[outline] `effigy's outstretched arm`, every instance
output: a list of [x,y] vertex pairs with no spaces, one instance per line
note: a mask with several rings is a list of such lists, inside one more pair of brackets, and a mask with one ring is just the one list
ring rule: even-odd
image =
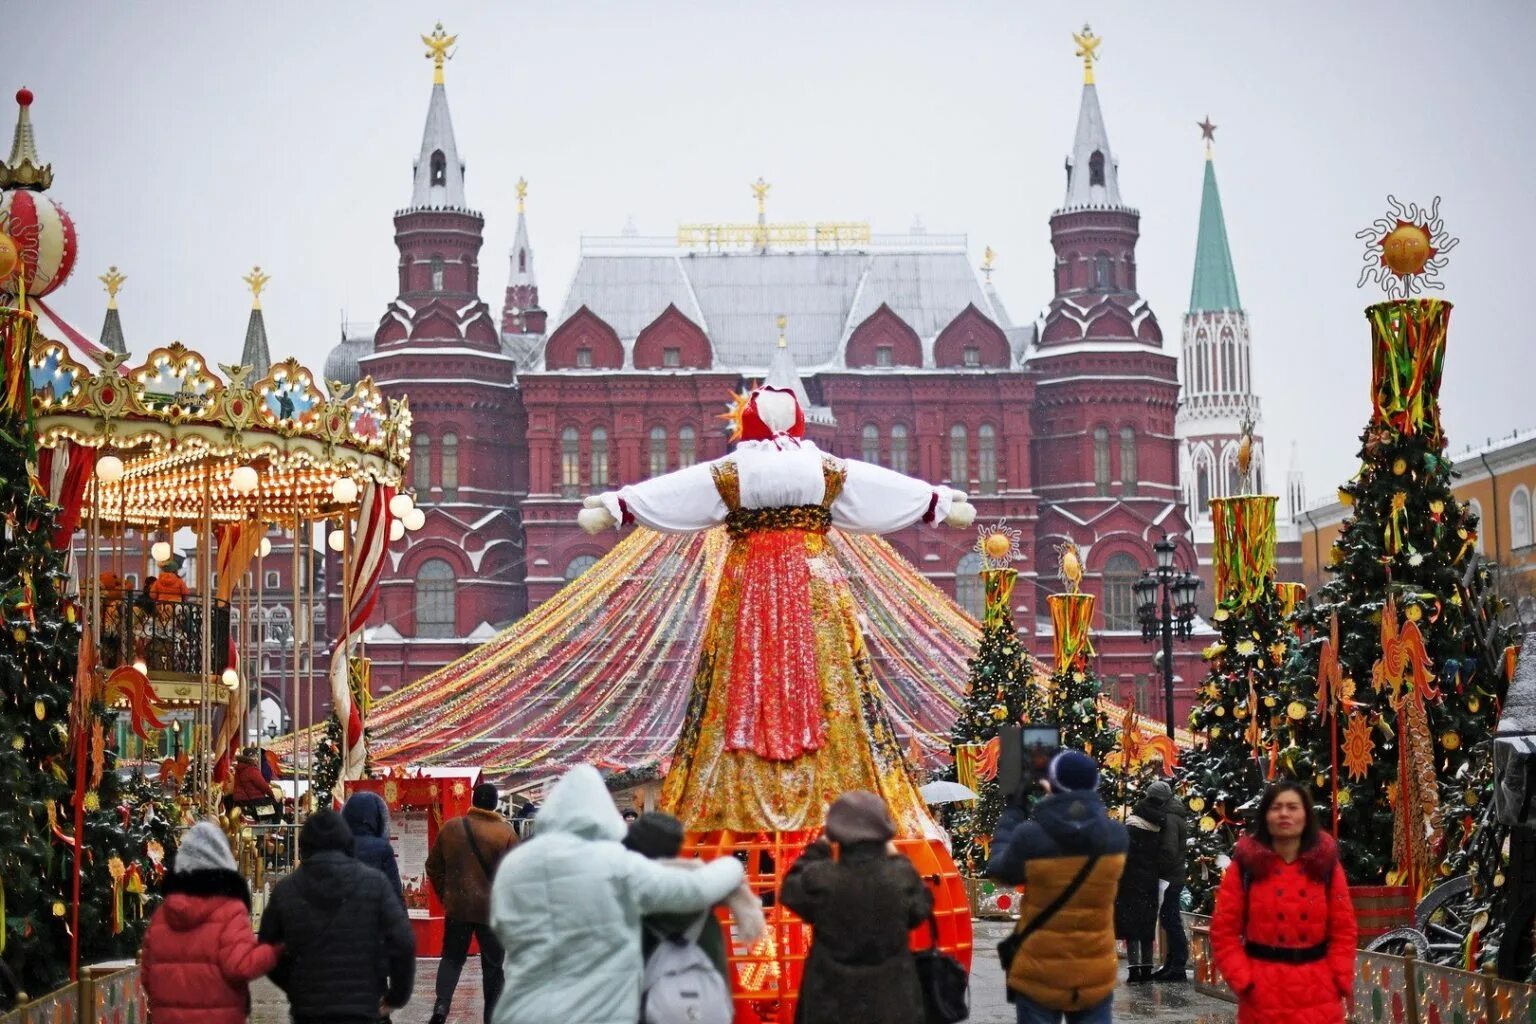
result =
[[932,484],[871,463],[855,460],[844,460],[846,475],[843,486],[831,509],[834,526],[849,532],[885,534],[896,531],[920,522],[966,528],[974,521],[975,509],[968,502],[966,493],[944,485]]
[[723,522],[729,513],[715,485],[711,462],[692,466],[633,485],[587,497],[583,509],[578,515],[578,523],[589,533],[597,533],[624,523],[637,523],[662,532],[681,533],[697,532]]

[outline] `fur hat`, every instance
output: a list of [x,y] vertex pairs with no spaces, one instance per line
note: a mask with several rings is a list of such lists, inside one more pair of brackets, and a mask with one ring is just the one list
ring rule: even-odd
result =
[[1098,783],[1098,767],[1092,758],[1080,751],[1068,749],[1060,752],[1050,762],[1046,778],[1054,792],[1082,792],[1096,790]]
[[237,865],[226,836],[214,822],[204,820],[196,823],[181,839],[177,847],[173,868],[174,873],[184,873],[203,870],[220,870],[237,871]]
[[310,816],[301,828],[298,841],[300,857],[305,858],[322,852],[335,850],[343,852],[350,856],[354,855],[355,841],[351,829],[340,814],[330,809],[323,809]]
[[684,829],[681,821],[672,815],[661,812],[646,812],[630,825],[626,836],[622,842],[625,847],[650,859],[664,859],[678,857],[684,838]]
[[472,794],[472,806],[484,810],[495,810],[499,801],[499,793],[494,783],[482,782],[474,787]]
[[826,834],[832,840],[841,844],[851,844],[865,842],[886,842],[896,835],[896,827],[882,798],[870,791],[856,790],[844,794],[833,803],[826,815]]

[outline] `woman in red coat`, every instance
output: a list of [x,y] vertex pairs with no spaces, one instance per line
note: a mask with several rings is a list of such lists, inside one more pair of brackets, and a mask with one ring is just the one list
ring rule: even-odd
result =
[[1265,791],[1250,835],[1240,838],[1218,892],[1210,933],[1216,965],[1239,998],[1238,1024],[1343,1024],[1353,984],[1357,927],[1347,882],[1333,838],[1319,829],[1309,791],[1296,782],[1276,782]]
[[187,832],[177,849],[173,869],[164,882],[165,900],[152,919],[142,947],[142,975],[155,1024],[245,1024],[250,1005],[249,982],[268,973],[276,965],[282,948],[258,942],[249,919],[250,895],[245,879],[239,874],[228,842],[216,824],[203,820]]

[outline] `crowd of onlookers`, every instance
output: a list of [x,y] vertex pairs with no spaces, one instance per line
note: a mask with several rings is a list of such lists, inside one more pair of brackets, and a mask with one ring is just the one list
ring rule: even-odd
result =
[[[487,1023],[727,1024],[733,1017],[728,951],[752,946],[764,932],[763,898],[774,900],[810,926],[811,942],[799,988],[797,1024],[928,1024],[936,1018],[932,977],[912,950],[911,931],[932,919],[931,889],[893,843],[897,828],[880,796],[866,792],[845,793],[827,809],[825,834],[805,849],[774,893],[753,893],[736,858],[682,859],[683,825],[669,814],[620,812],[595,769],[581,765],[560,778],[539,807],[510,822],[499,810],[495,786],[478,785],[468,814],[441,822],[425,868],[446,915],[430,1021],[446,1020],[472,941],[479,945]],[[417,951],[380,796],[359,791],[340,810],[311,813],[299,831],[300,866],[277,884],[255,934],[249,923],[250,896],[223,832],[212,822],[198,822],[183,837],[143,947],[143,974],[156,1024],[218,1024],[247,1018],[250,981],[266,975],[286,993],[295,1023],[379,1022],[412,998]],[[1130,984],[1185,982],[1187,949],[1179,911],[1188,833],[1185,810],[1165,781],[1150,784],[1122,823],[1110,817],[1098,795],[1098,767],[1085,753],[1057,753],[1038,796],[1008,803],[992,842],[987,875],[1024,893],[1018,927],[999,950],[1019,1022],[1108,1024],[1120,975],[1116,942],[1126,942]],[[1355,935],[1353,910],[1333,839],[1319,830],[1306,787],[1286,782],[1270,785],[1223,878],[1211,927],[1215,962],[1239,997],[1242,1024],[1341,1024],[1352,981]],[[1152,963],[1159,922],[1166,932],[1163,966]],[[518,825],[536,813],[537,829],[520,841]],[[728,910],[727,930],[713,908]]]

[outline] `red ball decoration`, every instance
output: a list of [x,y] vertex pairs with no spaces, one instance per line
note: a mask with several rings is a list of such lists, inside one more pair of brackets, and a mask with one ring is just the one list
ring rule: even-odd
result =
[[16,94],[16,100],[19,105],[23,107],[30,106],[34,97],[32,92],[27,88],[23,86]]
[[1012,897],[1006,894],[998,895],[996,905],[1000,911],[1008,911],[1011,907],[1013,902]]

